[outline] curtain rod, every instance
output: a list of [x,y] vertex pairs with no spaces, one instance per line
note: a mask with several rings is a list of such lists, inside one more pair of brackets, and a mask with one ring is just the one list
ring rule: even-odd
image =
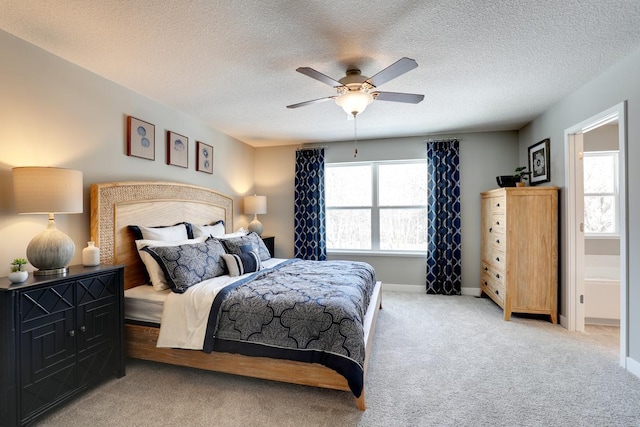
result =
[[456,140],[460,141],[462,139],[458,137],[449,137],[447,138],[429,138],[428,137],[427,142],[446,141]]
[[296,148],[296,152],[297,151],[308,149],[314,149],[323,148],[325,149],[330,148],[326,145],[313,145],[311,146],[304,146]]

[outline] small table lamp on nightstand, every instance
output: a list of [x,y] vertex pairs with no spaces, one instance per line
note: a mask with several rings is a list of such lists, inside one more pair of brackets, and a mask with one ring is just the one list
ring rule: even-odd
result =
[[34,271],[34,275],[48,275],[63,274],[67,272],[67,267],[75,252],[75,246],[73,240],[67,235],[56,228],[54,218],[54,213],[83,213],[83,177],[81,171],[49,167],[18,167],[12,169],[15,203],[17,212],[23,214],[49,214],[48,228],[36,235],[29,244],[26,252],[28,261],[39,270]]
[[245,214],[254,214],[254,218],[248,226],[249,230],[254,232],[259,235],[261,235],[263,231],[263,227],[261,223],[257,220],[257,214],[263,214],[267,213],[267,201],[266,196],[260,196],[255,195],[251,196],[244,196],[244,210]]

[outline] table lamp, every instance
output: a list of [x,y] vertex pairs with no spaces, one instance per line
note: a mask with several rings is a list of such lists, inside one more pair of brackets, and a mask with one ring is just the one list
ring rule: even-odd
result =
[[267,201],[266,196],[260,196],[255,195],[251,196],[244,196],[244,210],[245,214],[254,214],[254,219],[250,223],[248,227],[249,230],[254,232],[259,235],[261,235],[263,231],[263,226],[257,218],[257,214],[263,214],[267,213]]
[[66,274],[68,265],[75,252],[75,246],[73,240],[67,235],[56,228],[54,217],[54,213],[83,213],[83,177],[81,171],[50,167],[17,167],[12,169],[15,203],[17,212],[21,214],[49,214],[48,228],[36,235],[28,245],[26,253],[28,261],[38,270],[34,271],[34,275],[45,275]]

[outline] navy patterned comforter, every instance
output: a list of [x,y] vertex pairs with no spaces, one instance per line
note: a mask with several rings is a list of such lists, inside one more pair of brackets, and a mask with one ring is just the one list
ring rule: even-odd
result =
[[321,364],[335,370],[346,378],[354,396],[360,397],[363,386],[363,371],[365,352],[363,321],[376,282],[374,269],[367,263],[343,261],[307,261],[291,259],[272,268],[260,271],[245,279],[228,286],[218,293],[212,305],[203,352],[219,351]]

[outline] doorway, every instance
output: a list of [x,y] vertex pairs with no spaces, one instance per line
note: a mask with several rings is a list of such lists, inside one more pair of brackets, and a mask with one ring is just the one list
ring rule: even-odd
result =
[[626,103],[621,103],[565,130],[565,181],[567,186],[566,241],[567,242],[565,279],[567,284],[567,305],[566,326],[568,330],[583,332],[585,327],[585,292],[584,277],[585,257],[583,172],[582,159],[584,151],[584,134],[592,130],[607,124],[618,122],[618,138],[619,160],[618,166],[619,200],[618,220],[619,224],[620,282],[620,363],[626,370],[626,359],[628,351],[627,322],[627,284],[626,251],[627,244],[626,205]]

